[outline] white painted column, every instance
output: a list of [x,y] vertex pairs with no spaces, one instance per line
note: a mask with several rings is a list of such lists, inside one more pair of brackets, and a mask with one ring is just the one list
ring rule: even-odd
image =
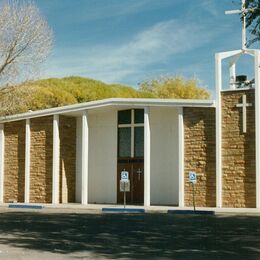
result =
[[4,124],[0,124],[0,203],[4,203],[4,146],[5,148],[4,141]]
[[151,146],[151,142],[150,123],[150,111],[149,107],[145,107],[144,112],[144,206],[150,206],[150,175],[151,155],[151,150],[150,152]]
[[52,203],[55,204],[59,204],[59,182],[60,162],[60,146],[59,127],[59,115],[54,115],[53,120],[53,170],[52,175],[53,173],[52,180]]
[[81,200],[81,204],[86,205],[88,204],[88,159],[89,140],[89,134],[88,119],[88,115],[87,111],[84,111],[82,115],[82,146],[81,159],[82,165],[81,169],[82,183],[82,190],[81,188],[82,193]]
[[256,130],[255,128],[256,138],[256,207],[260,209],[260,159],[260,110],[260,62],[260,51],[255,51],[255,124]]
[[234,82],[235,84],[236,78],[236,64],[237,63],[233,62],[232,63],[231,62],[229,66],[230,80],[230,87],[231,89],[235,89],[236,88]]
[[26,119],[25,139],[25,186],[24,197],[24,201],[25,203],[29,203],[30,201],[30,148],[31,144],[30,135],[31,137],[30,130],[30,119]]
[[216,54],[215,59],[215,68],[216,72],[215,76],[216,88],[216,206],[220,208],[222,207],[222,143],[222,117],[221,98],[222,78],[221,57],[219,54]]
[[184,134],[183,115],[183,109],[181,106],[178,110],[178,153],[179,154],[178,159],[179,180],[179,207],[184,207]]

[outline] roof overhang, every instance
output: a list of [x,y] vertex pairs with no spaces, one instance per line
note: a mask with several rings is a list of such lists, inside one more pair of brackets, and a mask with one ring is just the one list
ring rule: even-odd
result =
[[64,106],[24,113],[8,116],[0,117],[0,123],[22,120],[33,118],[48,116],[56,114],[64,114],[64,115],[68,114],[79,113],[85,110],[92,110],[109,107],[148,107],[206,107],[204,108],[211,107],[215,107],[215,100],[203,100],[181,99],[152,99],[146,98],[148,99],[136,98],[110,98],[112,99],[107,99],[95,101],[88,102],[77,104]]

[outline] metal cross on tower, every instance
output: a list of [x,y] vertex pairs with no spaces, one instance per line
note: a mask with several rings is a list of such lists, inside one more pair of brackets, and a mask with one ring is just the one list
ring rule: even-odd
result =
[[241,14],[242,16],[242,48],[243,50],[246,49],[246,14],[249,12],[254,12],[255,9],[247,9],[245,5],[245,0],[241,0],[241,10],[235,10],[225,11],[225,14]]

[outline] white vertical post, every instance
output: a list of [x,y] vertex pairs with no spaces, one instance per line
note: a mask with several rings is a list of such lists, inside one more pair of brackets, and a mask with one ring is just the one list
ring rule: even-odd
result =
[[52,175],[53,173],[52,180],[52,203],[54,204],[58,204],[59,202],[59,185],[60,159],[60,146],[59,127],[59,115],[54,115],[53,120],[53,170]]
[[5,148],[4,141],[4,124],[0,124],[0,203],[3,203],[4,201],[4,146]]
[[[246,48],[246,15],[243,11],[242,16],[242,49],[245,50]],[[242,6],[241,10],[244,10],[245,8],[245,0],[242,0]]]
[[178,110],[178,146],[179,146],[178,150],[179,156],[178,161],[179,179],[179,207],[184,207],[184,134],[183,115],[183,109],[181,106]]
[[88,116],[87,111],[84,111],[82,115],[82,148],[81,157],[82,165],[81,169],[82,183],[82,190],[81,188],[82,193],[81,200],[81,204],[86,205],[88,204],[88,161],[89,133],[88,120]]
[[26,119],[25,139],[25,184],[24,197],[24,201],[25,203],[29,203],[30,201],[30,142],[31,144],[30,137],[30,119]]
[[150,148],[151,150],[150,123],[150,111],[149,107],[145,107],[144,112],[144,206],[150,206],[150,171],[151,157],[151,153]]
[[255,125],[256,145],[256,207],[260,209],[260,159],[259,161],[260,155],[260,51],[255,51]]
[[230,79],[230,89],[235,89],[235,84],[234,84],[236,80],[236,64],[237,63],[233,62],[232,63],[231,62],[229,67]]
[[221,105],[222,107],[221,100],[222,78],[222,72],[221,57],[218,53],[215,56],[215,68],[216,72],[215,76],[216,86],[216,206],[220,208],[222,207],[222,143],[222,110]]

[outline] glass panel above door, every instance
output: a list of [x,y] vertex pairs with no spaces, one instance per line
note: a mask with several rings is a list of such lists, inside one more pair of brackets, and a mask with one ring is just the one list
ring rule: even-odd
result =
[[144,157],[144,127],[135,127],[134,130],[134,137],[135,135],[134,142],[134,156],[137,157]]
[[131,110],[124,110],[122,111],[118,111],[118,124],[131,124]]
[[135,109],[134,112],[134,122],[135,124],[144,123],[144,109]]
[[126,127],[122,128],[118,128],[118,157],[131,157],[131,128],[129,127]]

